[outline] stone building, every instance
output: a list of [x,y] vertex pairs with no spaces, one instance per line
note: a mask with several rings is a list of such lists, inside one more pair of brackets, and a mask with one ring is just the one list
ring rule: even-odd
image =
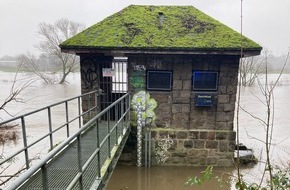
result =
[[[258,44],[191,6],[147,6],[131,5],[96,24],[64,42],[60,46],[63,52],[72,53],[80,55],[81,67],[82,93],[97,89],[108,95],[99,98],[100,108],[104,107],[127,91],[134,94],[140,91],[146,91],[152,98],[156,100],[158,105],[155,111],[157,117],[156,126],[152,130],[152,157],[155,157],[157,142],[165,137],[172,139],[173,143],[166,153],[167,158],[163,165],[209,165],[230,166],[232,161],[236,135],[233,129],[234,115],[238,78],[239,60],[241,56],[245,57],[259,55],[262,48]],[[241,42],[242,41],[243,51],[241,51]],[[123,74],[116,77],[116,73]],[[112,77],[110,72],[115,72]]]

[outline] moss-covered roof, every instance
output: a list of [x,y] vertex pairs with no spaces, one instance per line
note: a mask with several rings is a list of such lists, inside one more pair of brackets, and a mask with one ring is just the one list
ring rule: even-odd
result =
[[[61,49],[73,49],[77,48],[82,49],[138,49],[193,50],[236,50],[240,49],[240,45],[241,37],[239,33],[200,11],[192,6],[149,6],[131,5],[99,22],[60,44]],[[261,50],[261,46],[248,38],[243,36],[243,46],[245,50]]]

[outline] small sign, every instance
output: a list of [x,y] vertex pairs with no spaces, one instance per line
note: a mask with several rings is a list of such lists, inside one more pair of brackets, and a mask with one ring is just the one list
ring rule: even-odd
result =
[[206,107],[213,106],[213,98],[212,94],[196,94],[195,97],[195,106],[201,106]]
[[110,68],[103,68],[102,71],[103,77],[115,77],[116,73],[114,69]]

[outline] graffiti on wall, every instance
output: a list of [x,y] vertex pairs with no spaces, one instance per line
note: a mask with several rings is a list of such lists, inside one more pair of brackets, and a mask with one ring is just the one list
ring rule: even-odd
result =
[[169,157],[168,155],[168,151],[171,147],[173,144],[173,139],[168,135],[166,136],[165,136],[158,141],[156,149],[156,159],[158,164],[164,164]]
[[151,98],[150,99],[150,94],[145,92],[146,91],[139,91],[138,93],[134,94],[132,98],[131,105],[133,110],[132,119],[132,125],[135,126],[137,125],[137,112],[138,106],[141,106],[142,116],[142,122],[143,126],[150,125],[150,126],[154,126],[155,125],[156,115],[154,111],[154,110],[157,106],[157,103],[155,99]]
[[146,80],[145,82],[146,75],[146,71],[145,71],[146,69],[144,65],[133,65],[133,70],[132,68],[131,74],[129,78],[129,84],[136,90],[143,90],[146,86]]
[[97,78],[98,74],[97,69],[93,67],[86,67],[81,69],[82,82],[84,83],[84,87],[87,89],[93,89],[94,85],[98,84],[97,83],[98,77]]

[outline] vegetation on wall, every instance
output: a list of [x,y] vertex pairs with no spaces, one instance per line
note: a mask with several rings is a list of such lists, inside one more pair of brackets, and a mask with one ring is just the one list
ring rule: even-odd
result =
[[[219,49],[238,50],[240,47],[240,34],[216,20],[191,6],[142,6],[132,5],[118,12],[69,39],[59,45],[63,48],[135,48],[140,49],[144,48],[159,49]],[[258,44],[247,38],[243,37],[244,48],[260,50],[261,48]]]

